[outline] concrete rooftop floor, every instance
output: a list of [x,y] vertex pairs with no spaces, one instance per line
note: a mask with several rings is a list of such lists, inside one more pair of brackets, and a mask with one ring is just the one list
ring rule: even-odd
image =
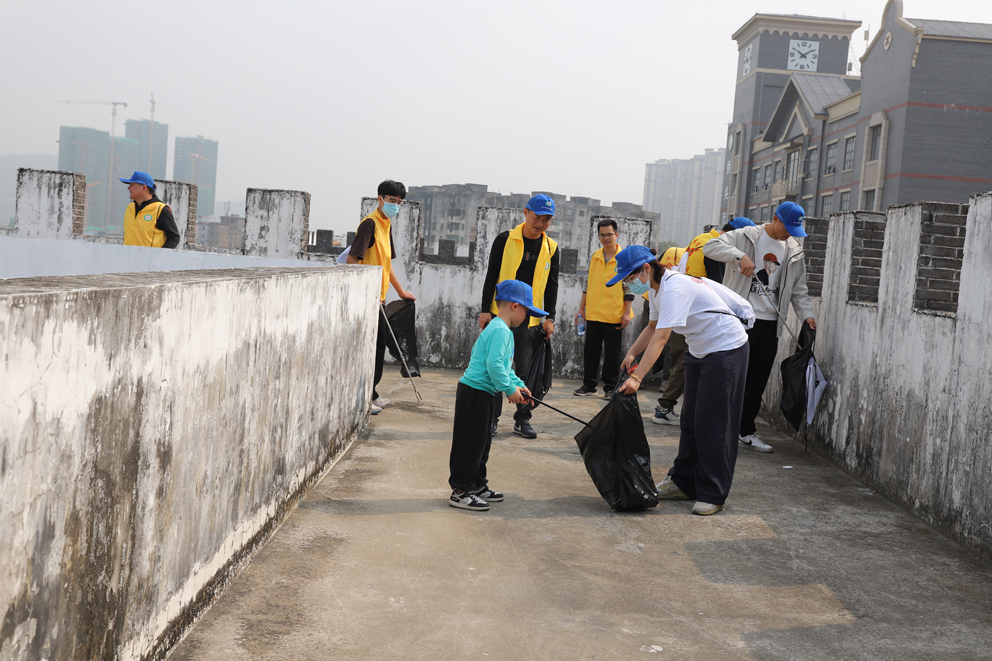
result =
[[[776,451],[770,455],[740,452],[733,489],[724,512],[712,517],[692,517],[689,502],[666,502],[644,513],[613,513],[589,480],[572,437],[582,426],[543,407],[535,413],[536,441],[513,436],[510,416],[503,416],[489,462],[490,483],[508,497],[483,514],[448,507],[447,467],[455,386],[461,372],[430,370],[416,381],[425,401],[417,404],[410,384],[388,365],[380,391],[393,401],[294,512],[170,656],[170,660],[253,659],[835,659],[992,659],[992,567],[783,434],[761,430]],[[655,482],[661,481],[676,453],[678,428],[655,426],[648,421],[658,394],[646,386],[639,398],[651,447]],[[548,402],[588,421],[606,402],[572,395],[578,381],[556,380]]]

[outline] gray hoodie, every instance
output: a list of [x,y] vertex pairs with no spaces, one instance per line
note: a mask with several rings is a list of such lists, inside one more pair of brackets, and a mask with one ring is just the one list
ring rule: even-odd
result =
[[[707,242],[703,247],[704,256],[714,260],[727,263],[731,265],[725,272],[723,284],[745,299],[749,299],[751,279],[740,274],[739,265],[741,258],[746,255],[751,261],[755,263],[756,244],[764,225],[744,228],[726,233]],[[801,320],[814,317],[814,311],[807,287],[803,248],[795,238],[791,237],[785,241],[786,249],[781,268],[780,285],[778,300],[780,309],[786,316],[790,302],[797,316]],[[784,325],[780,318],[777,327],[777,336],[781,335]]]

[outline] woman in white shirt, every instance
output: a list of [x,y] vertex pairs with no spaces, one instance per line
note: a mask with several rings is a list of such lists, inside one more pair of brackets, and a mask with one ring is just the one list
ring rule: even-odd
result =
[[646,284],[652,291],[649,322],[628,352],[622,364],[628,370],[637,355],[643,353],[640,364],[619,389],[622,394],[635,394],[674,330],[685,337],[687,348],[684,358],[685,385],[678,456],[664,481],[658,485],[659,499],[695,500],[692,513],[711,516],[722,509],[731,487],[738,448],[738,437],[749,351],[747,329],[754,321],[754,312],[748,302],[725,287],[708,279],[691,277],[665,268],[649,250],[642,246],[631,246],[617,254],[617,276],[606,284],[612,286],[621,281],[629,282],[634,293]]

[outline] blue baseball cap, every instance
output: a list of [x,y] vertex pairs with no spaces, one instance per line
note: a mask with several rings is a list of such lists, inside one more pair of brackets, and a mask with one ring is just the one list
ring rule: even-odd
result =
[[531,211],[537,215],[555,215],[555,204],[552,198],[545,194],[539,194],[532,197],[528,202],[525,208]]
[[729,224],[736,229],[740,229],[744,227],[753,226],[756,224],[746,217],[735,217]]
[[142,184],[151,189],[155,189],[155,182],[151,175],[145,172],[135,171],[129,179],[120,179],[121,182],[129,184],[134,183]]
[[506,301],[519,304],[523,306],[527,309],[531,316],[540,317],[544,317],[549,316],[547,312],[536,307],[533,302],[533,291],[531,286],[518,280],[505,280],[497,284],[495,298],[498,301]]
[[804,209],[799,205],[793,202],[784,202],[775,210],[775,215],[784,225],[788,232],[792,237],[799,238],[806,237],[807,233],[803,229],[802,224],[805,214]]
[[638,245],[626,247],[616,255],[617,268],[616,269],[617,275],[605,284],[608,286],[613,286],[622,280],[635,270],[639,269],[645,264],[657,259],[656,255],[651,252],[649,248]]

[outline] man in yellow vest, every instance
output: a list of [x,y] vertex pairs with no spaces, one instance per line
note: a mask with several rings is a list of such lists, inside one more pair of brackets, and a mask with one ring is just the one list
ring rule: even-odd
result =
[[[548,195],[538,194],[530,199],[524,210],[525,221],[511,230],[501,233],[494,239],[490,254],[488,268],[483,290],[479,327],[483,330],[497,312],[494,300],[496,285],[505,280],[519,280],[531,286],[535,307],[549,312],[544,322],[534,317],[513,329],[515,349],[514,356],[514,371],[522,380],[526,381],[537,344],[553,334],[558,291],[559,255],[557,243],[545,234],[555,214],[555,203]],[[530,424],[531,410],[527,405],[517,405],[513,434],[535,439],[537,435]],[[502,406],[502,397],[498,397],[492,426],[495,433]]]
[[606,400],[610,397],[617,384],[622,356],[622,329],[628,325],[631,319],[634,294],[627,283],[623,283],[623,288],[606,287],[606,282],[616,275],[616,255],[622,248],[617,244],[618,226],[614,219],[608,218],[597,223],[598,237],[602,247],[594,253],[590,259],[588,275],[576,317],[582,316],[585,326],[584,361],[584,374],[583,385],[573,392],[577,396],[597,396],[600,357],[604,357],[602,376]]
[[[378,301],[383,305],[390,284],[401,299],[416,300],[415,296],[404,289],[391,266],[391,260],[396,257],[395,246],[392,239],[391,222],[396,216],[406,195],[406,188],[402,183],[386,179],[377,187],[378,205],[376,209],[362,220],[357,230],[347,258],[347,264],[377,265],[382,267],[382,278],[378,293]],[[381,310],[378,316],[374,375],[373,398],[371,409],[373,415],[377,414],[391,401],[380,396],[376,388],[382,376],[386,339],[389,333],[384,314]]]
[[129,179],[119,179],[128,185],[129,196],[132,201],[126,209],[124,224],[124,245],[151,247],[174,248],[180,243],[180,235],[171,209],[158,198],[155,193],[156,186],[153,178],[145,172],[135,171]]
[[[690,243],[680,261],[680,270],[692,277],[707,278],[722,284],[723,278],[723,263],[704,257],[703,245],[726,232],[754,225],[753,221],[739,216],[719,229],[715,228],[694,238]],[[680,425],[679,414],[673,410],[684,390],[684,375],[682,362],[686,347],[685,337],[673,331],[670,336],[670,376],[664,392],[656,407],[653,423],[665,425]]]

